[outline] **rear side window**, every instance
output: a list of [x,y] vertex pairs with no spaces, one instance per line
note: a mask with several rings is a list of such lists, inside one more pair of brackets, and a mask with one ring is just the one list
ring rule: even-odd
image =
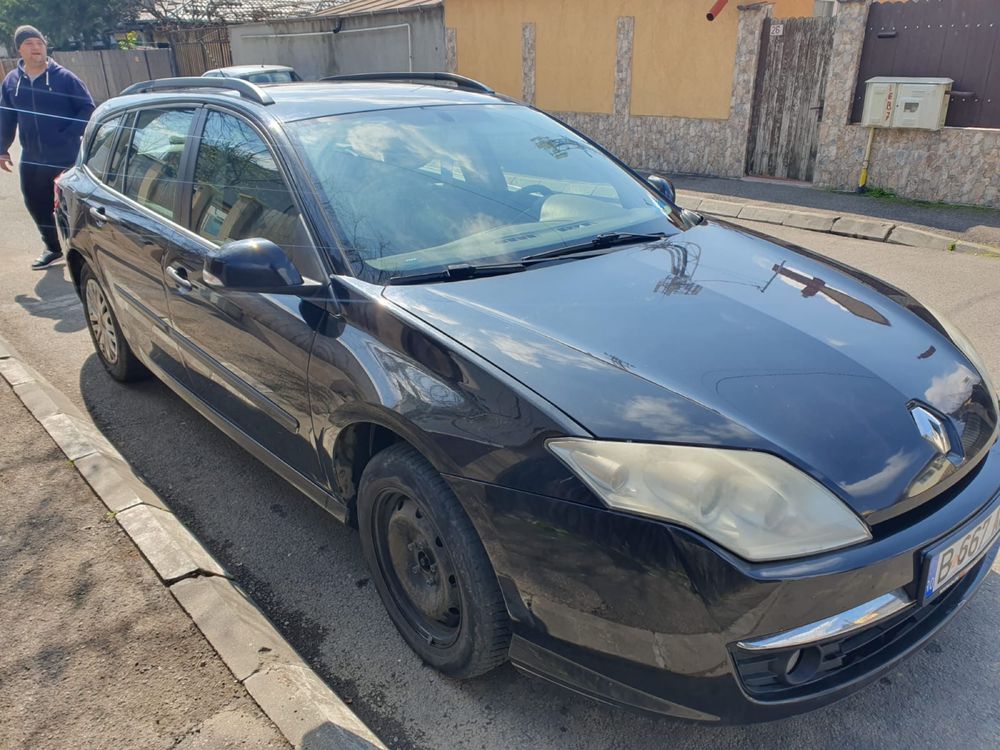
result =
[[114,144],[114,136],[124,118],[120,116],[102,123],[99,127],[90,147],[85,163],[88,167],[99,179],[103,180],[111,155],[111,150]]
[[107,171],[105,182],[117,190],[121,191],[124,178],[123,168],[125,163],[125,156],[131,141],[132,127],[135,117],[134,113],[127,113],[124,118],[122,125],[122,132],[115,145]]
[[201,140],[195,167],[191,212],[192,229],[207,240],[220,245],[232,240],[265,237],[283,248],[296,261],[296,249],[308,243],[298,211],[270,150],[253,128],[237,117],[213,111],[208,114]]
[[179,172],[181,159],[189,130],[194,116],[194,109],[179,110],[147,110],[140,112],[136,120],[133,137],[127,152],[123,193],[167,219],[174,220],[174,209],[179,186]]

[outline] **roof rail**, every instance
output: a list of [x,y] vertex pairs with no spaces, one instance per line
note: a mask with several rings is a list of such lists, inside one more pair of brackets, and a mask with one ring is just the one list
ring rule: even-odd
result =
[[321,78],[322,81],[435,81],[455,83],[457,88],[489,94],[495,94],[494,90],[482,83],[466,77],[451,73],[435,72],[376,72],[339,75]]
[[261,88],[245,80],[232,78],[198,77],[177,77],[152,80],[133,84],[122,91],[120,95],[126,95],[163,90],[201,88],[225,89],[238,92],[242,98],[249,99],[263,105],[269,105],[274,103],[273,98]]

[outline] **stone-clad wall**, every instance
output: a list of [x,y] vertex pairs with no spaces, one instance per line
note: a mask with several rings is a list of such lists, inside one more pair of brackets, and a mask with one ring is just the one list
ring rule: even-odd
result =
[[[940,131],[879,130],[875,135],[868,186],[891,189],[901,196],[914,199],[978,205],[1000,208],[1000,130],[947,128]],[[852,189],[856,186],[862,163],[868,131],[857,124],[834,128],[820,152],[822,159],[817,166],[816,185],[838,189]]]
[[[887,129],[876,131],[868,185],[891,189],[901,196],[918,199],[1000,207],[1000,129],[945,128],[939,131]],[[849,124],[851,105],[861,54],[870,0],[842,0],[838,15],[826,94],[826,109],[821,127],[815,181],[818,186],[852,190],[857,184],[868,134],[867,128]]]
[[[558,117],[603,145],[633,167],[736,177],[743,175],[753,87],[759,52],[760,33],[764,20],[771,12],[771,5],[759,4],[741,7],[735,72],[729,120],[641,116],[630,115],[632,55],[634,36],[634,19],[628,16],[618,20],[617,60],[614,115],[568,112],[554,113]],[[524,66],[525,96],[534,89],[534,32],[525,30]]]

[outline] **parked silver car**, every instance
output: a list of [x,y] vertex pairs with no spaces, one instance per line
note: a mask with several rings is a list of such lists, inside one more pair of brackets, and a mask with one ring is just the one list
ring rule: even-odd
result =
[[276,83],[287,83],[303,80],[292,67],[280,65],[261,65],[250,65],[232,66],[210,70],[203,73],[203,77],[219,77],[243,79],[255,84]]

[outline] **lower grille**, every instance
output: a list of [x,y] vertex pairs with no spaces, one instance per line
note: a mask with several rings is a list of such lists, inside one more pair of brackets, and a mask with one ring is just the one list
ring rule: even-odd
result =
[[791,648],[764,653],[747,651],[735,646],[730,648],[741,684],[748,695],[759,701],[777,701],[806,698],[842,686],[876,670],[907,650],[941,624],[964,597],[977,578],[982,567],[993,555],[987,555],[950,589],[923,607],[910,607],[891,618],[838,639],[811,645],[802,649]]

